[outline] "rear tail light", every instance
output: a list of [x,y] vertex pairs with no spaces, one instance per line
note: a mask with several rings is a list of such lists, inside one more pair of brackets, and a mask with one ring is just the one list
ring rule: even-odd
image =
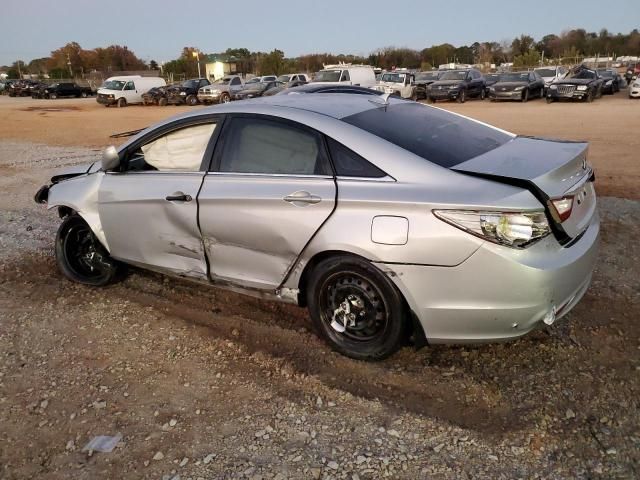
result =
[[568,219],[571,215],[574,201],[574,196],[567,196],[559,199],[555,199],[551,200],[551,204],[553,207],[554,213],[557,214],[557,219],[562,222]]

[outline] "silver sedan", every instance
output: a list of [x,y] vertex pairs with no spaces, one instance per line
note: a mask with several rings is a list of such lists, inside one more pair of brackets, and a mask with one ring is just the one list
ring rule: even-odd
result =
[[318,333],[337,351],[358,359],[376,360],[390,355],[410,338],[417,347],[429,343],[472,343],[516,338],[543,324],[551,324],[574,307],[588,288],[596,258],[599,230],[593,172],[587,161],[588,144],[518,136],[465,117],[414,102],[380,96],[313,94],[278,96],[211,107],[172,118],[135,135],[118,149],[107,147],[100,162],[58,174],[36,194],[36,201],[57,209],[63,219],[55,241],[57,261],[64,276],[88,285],[105,285],[118,279],[125,263],[253,295],[307,307]]

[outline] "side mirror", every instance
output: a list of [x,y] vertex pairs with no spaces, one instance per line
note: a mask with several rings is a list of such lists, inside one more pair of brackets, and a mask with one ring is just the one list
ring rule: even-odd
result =
[[107,171],[112,170],[118,167],[120,163],[120,160],[118,152],[115,146],[109,146],[104,149],[102,155],[101,164],[102,170]]

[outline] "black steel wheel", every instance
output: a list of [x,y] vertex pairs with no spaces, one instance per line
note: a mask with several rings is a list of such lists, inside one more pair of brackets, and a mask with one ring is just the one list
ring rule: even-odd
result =
[[349,357],[361,360],[379,360],[387,357],[399,349],[406,334],[406,308],[401,295],[391,280],[368,261],[357,257],[345,256],[337,256],[322,261],[313,269],[307,290],[307,303],[316,330],[335,350]]
[[120,269],[119,264],[111,258],[106,250],[95,236],[86,222],[78,215],[70,215],[64,219],[59,228],[57,233],[55,249],[57,263],[62,273],[69,279],[79,283],[95,286],[102,286],[111,283],[116,277]]

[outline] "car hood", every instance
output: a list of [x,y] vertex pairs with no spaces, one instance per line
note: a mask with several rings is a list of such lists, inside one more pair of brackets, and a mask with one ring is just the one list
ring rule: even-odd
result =
[[92,162],[90,163],[82,164],[69,167],[57,171],[55,175],[51,177],[51,183],[55,184],[68,179],[90,173],[93,167],[96,162]]
[[500,89],[513,90],[518,87],[524,87],[528,85],[527,82],[497,82],[491,86],[495,87],[496,89]]
[[458,86],[464,83],[463,81],[436,81],[431,84],[432,87],[438,87],[440,86],[445,87],[454,86]]
[[574,85],[587,85],[596,80],[597,79],[582,79],[572,78],[570,79],[564,79],[554,82],[555,84]]

